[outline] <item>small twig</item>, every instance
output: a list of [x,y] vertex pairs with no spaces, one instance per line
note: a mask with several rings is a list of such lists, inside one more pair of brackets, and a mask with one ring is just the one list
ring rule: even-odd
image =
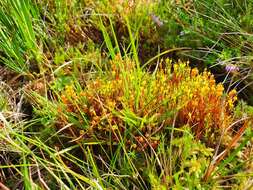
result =
[[165,120],[164,120],[160,126],[161,127],[159,127],[150,135],[153,136],[154,135],[161,130],[164,126]]
[[36,163],[38,176],[40,181],[47,190],[51,190],[50,189],[41,176],[41,175],[38,163],[37,162],[35,158],[35,161]]

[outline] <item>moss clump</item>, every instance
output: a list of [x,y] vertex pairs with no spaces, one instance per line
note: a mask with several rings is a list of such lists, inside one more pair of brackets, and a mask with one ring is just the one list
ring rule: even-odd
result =
[[[149,73],[136,69],[134,62],[129,59],[123,60],[117,57],[111,64],[112,70],[104,76],[88,81],[85,87],[81,90],[77,90],[74,85],[68,85],[61,93],[62,108],[68,111],[64,118],[67,123],[71,122],[69,118],[77,117],[76,121],[83,121],[84,116],[86,123],[79,123],[80,127],[85,129],[84,134],[91,136],[95,134],[96,138],[105,140],[112,137],[116,142],[118,138],[118,131],[122,135],[126,131],[134,137],[135,141],[139,142],[140,135],[144,135],[149,139],[151,143],[157,142],[157,136],[164,131],[165,128],[173,125],[173,120],[176,120],[176,127],[180,127],[187,124],[191,126],[196,138],[204,140],[207,135],[211,142],[211,137],[216,138],[234,122],[233,115],[234,104],[237,99],[236,91],[232,90],[227,94],[224,93],[224,89],[222,84],[216,84],[214,77],[211,73],[206,70],[200,74],[197,68],[190,69],[188,63],[180,62],[172,64],[170,60],[166,60],[167,65],[165,69],[160,69],[155,73]],[[229,135],[229,129],[226,134]]]

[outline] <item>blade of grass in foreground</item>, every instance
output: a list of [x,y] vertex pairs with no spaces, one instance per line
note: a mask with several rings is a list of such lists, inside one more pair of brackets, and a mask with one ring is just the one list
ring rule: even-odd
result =
[[25,155],[23,155],[23,161],[24,167],[23,165],[22,170],[24,185],[25,189],[33,189],[32,186],[33,183],[32,182],[30,179],[28,166],[25,165],[29,164],[27,160]]

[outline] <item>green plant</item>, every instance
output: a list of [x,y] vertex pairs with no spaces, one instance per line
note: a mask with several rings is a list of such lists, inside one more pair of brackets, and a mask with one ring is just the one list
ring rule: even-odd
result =
[[[252,74],[251,70],[252,50],[251,41],[252,43],[251,27],[250,29],[252,15],[251,11],[252,7],[252,2],[248,1],[239,1],[235,0],[229,1],[224,0],[218,1],[206,1],[199,0],[195,1],[177,1],[174,3],[166,1],[161,1],[159,7],[160,5],[161,10],[157,9],[157,14],[161,16],[163,20],[170,18],[164,25],[168,29],[161,33],[165,47],[177,46],[191,47],[192,50],[185,52],[179,52],[179,56],[184,57],[186,56],[196,62],[199,68],[203,66],[212,68],[212,71],[222,76],[220,80],[226,79],[233,80],[232,84],[240,90],[238,90],[247,101],[252,104]],[[239,69],[237,75],[227,76],[226,66],[231,64],[235,65]],[[168,32],[169,28],[175,28],[172,32]]]
[[39,17],[38,13],[36,9],[30,1],[31,0],[26,0],[22,2],[15,0],[11,1],[1,1],[0,16],[1,14],[0,23],[0,42],[1,60],[3,64],[17,72],[24,74],[28,74],[33,61],[41,61],[41,51],[38,42],[36,38],[36,33],[37,31],[33,28]]
[[[21,74],[13,76],[3,65],[1,66],[0,103],[0,188],[11,189],[134,189],[220,189],[226,188],[237,189],[248,189],[252,187],[253,134],[251,129],[253,113],[252,107],[241,100],[240,94],[251,87],[250,53],[243,48],[250,48],[251,2],[237,0],[199,1],[151,1],[147,0],[127,1],[86,1],[52,0],[48,1],[26,0],[24,2],[3,0],[0,4],[0,42],[0,56],[8,66]],[[226,71],[222,84],[216,72]],[[194,59],[186,61],[184,54]],[[32,74],[32,79],[25,76]],[[219,64],[224,63],[219,67],[214,67]],[[211,68],[205,68],[209,64]]]

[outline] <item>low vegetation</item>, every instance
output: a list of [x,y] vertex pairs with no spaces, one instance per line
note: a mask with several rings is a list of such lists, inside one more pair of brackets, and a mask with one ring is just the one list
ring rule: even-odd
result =
[[251,1],[231,0],[205,1],[201,0],[191,1],[106,0],[102,1],[34,0],[2,0],[0,6],[0,141],[1,152],[0,163],[0,189],[150,189],[154,190],[179,189],[252,189],[253,167],[252,163],[253,157],[252,145],[253,141],[253,94],[251,28],[253,15],[251,10],[253,5]]

